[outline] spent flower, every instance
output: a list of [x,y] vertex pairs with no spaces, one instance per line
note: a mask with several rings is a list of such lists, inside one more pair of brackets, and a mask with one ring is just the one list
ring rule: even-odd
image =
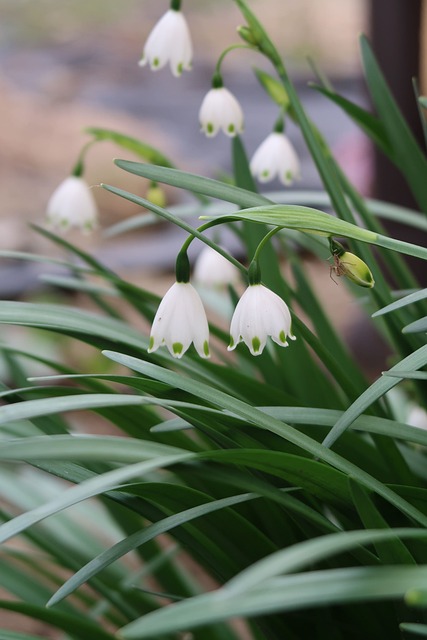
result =
[[205,311],[199,295],[193,286],[188,282],[175,282],[162,299],[154,319],[151,331],[148,353],[156,351],[159,346],[165,345],[173,357],[181,358],[193,342],[198,354],[203,358],[209,358],[209,329]]
[[287,305],[279,296],[262,284],[251,284],[243,294],[237,305],[231,321],[229,351],[235,349],[238,343],[244,341],[253,356],[260,355],[263,351],[269,335],[277,345],[288,347],[287,338],[294,339],[291,328],[291,316]]
[[66,230],[72,227],[80,228],[85,233],[89,233],[97,226],[98,220],[98,212],[96,203],[91,190],[83,178],[75,175],[71,175],[64,180],[55,190],[48,201],[46,214],[48,223],[53,227],[57,227]]
[[181,75],[183,70],[190,70],[192,65],[193,50],[191,38],[186,19],[180,10],[177,2],[173,2],[171,7],[162,17],[153,28],[146,42],[139,65],[144,66],[149,63],[151,70],[158,70],[162,68],[169,62],[173,76],[178,77]]

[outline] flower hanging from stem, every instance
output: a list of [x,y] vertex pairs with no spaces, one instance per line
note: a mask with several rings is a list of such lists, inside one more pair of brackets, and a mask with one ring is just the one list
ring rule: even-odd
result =
[[139,63],[140,66],[144,66],[148,63],[151,69],[155,71],[161,69],[169,62],[172,72],[175,77],[179,77],[184,70],[191,70],[192,64],[193,51],[191,38],[188,26],[185,18],[180,9],[180,0],[172,0],[171,7],[156,24],[152,30],[145,44],[142,57]]

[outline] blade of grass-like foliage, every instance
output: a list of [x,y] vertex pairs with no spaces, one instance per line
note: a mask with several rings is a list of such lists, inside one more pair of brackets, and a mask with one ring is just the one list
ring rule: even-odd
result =
[[427,537],[427,531],[413,528],[403,528],[391,530],[379,528],[380,529],[359,530],[339,532],[326,535],[310,540],[305,540],[290,547],[279,551],[259,561],[228,582],[223,588],[231,594],[243,593],[257,587],[261,587],[264,581],[285,574],[296,573],[312,565],[361,545],[387,541],[392,539],[409,538],[422,538]]
[[412,293],[394,302],[379,310],[372,314],[372,317],[377,317],[391,312],[424,299],[427,298],[427,288]]
[[379,117],[384,126],[393,151],[394,158],[405,177],[422,211],[427,212],[427,194],[425,188],[425,176],[427,172],[427,160],[417,143],[408,125],[402,115],[393,97],[376,60],[367,38],[362,35],[360,41],[362,57],[366,78],[371,95]]
[[154,459],[134,464],[99,475],[84,481],[80,484],[67,490],[46,504],[18,516],[12,520],[0,526],[0,543],[23,531],[30,526],[77,503],[108,491],[134,478],[162,467],[172,465],[193,458],[194,454],[182,451],[173,455],[159,456]]
[[0,629],[0,640],[40,640],[40,636],[29,635],[29,634],[12,631],[5,629]]
[[177,387],[201,398],[207,399],[211,404],[220,406],[222,409],[230,411],[262,429],[275,433],[299,447],[347,474],[353,476],[363,485],[382,496],[396,507],[424,526],[427,526],[427,518],[406,501],[401,499],[397,494],[358,467],[352,464],[312,439],[286,424],[259,411],[254,407],[227,394],[213,389],[209,386],[194,379],[180,375],[157,366],[120,353],[104,352],[107,357],[134,370],[164,382],[173,384]]
[[384,153],[393,159],[392,151],[385,128],[380,119],[361,107],[333,91],[317,84],[309,82],[309,86],[322,94],[344,110],[347,115],[357,123],[360,127],[377,145]]
[[85,132],[94,137],[97,142],[102,141],[110,141],[123,148],[141,157],[152,164],[171,168],[174,166],[171,160],[165,156],[162,152],[148,144],[127,135],[122,134],[115,131],[96,127],[89,127],[84,130]]
[[54,606],[73,592],[79,587],[112,563],[126,554],[150,540],[177,527],[210,513],[248,501],[260,498],[255,494],[247,493],[217,500],[177,513],[134,533],[116,544],[92,560],[70,578],[52,597],[47,604],[48,607]]
[[[376,507],[365,489],[351,478],[349,478],[349,485],[353,500],[358,513],[366,529],[388,529],[390,528],[386,521]],[[407,565],[416,564],[414,559],[398,535],[389,540],[374,542],[375,548],[378,555],[384,565],[393,564],[405,564]]]
[[0,323],[23,325],[74,333],[78,333],[90,336],[95,336],[102,339],[119,343],[145,350],[148,348],[148,340],[130,326],[115,319],[109,318],[93,313],[59,305],[30,303],[25,302],[1,301],[0,306]]
[[236,260],[224,249],[193,227],[164,209],[140,197],[125,191],[109,185],[103,184],[101,186],[108,191],[137,204],[145,207],[155,213],[160,217],[165,219],[188,232],[191,235],[197,238],[223,256],[237,268],[246,274],[246,269],[241,263]]
[[385,376],[397,377],[401,379],[408,379],[427,380],[427,371],[401,371],[397,372],[389,370],[391,371],[386,371],[381,374]]
[[40,280],[49,284],[62,288],[70,289],[74,291],[92,293],[117,297],[118,293],[114,288],[102,286],[86,280],[62,276],[58,276],[50,274],[41,274]]
[[[69,395],[53,396],[50,389],[46,398],[24,401],[0,407],[0,425],[17,420],[33,419],[37,417],[50,415],[67,411],[71,411],[113,407],[122,407],[154,405],[163,407],[173,411],[173,407],[189,409],[195,409],[215,414],[221,413],[216,410],[206,406],[176,400],[134,395],[100,393],[102,394],[78,394],[78,390],[72,389]],[[59,388],[58,393],[63,392],[63,388]],[[41,392],[43,388],[35,388]]]
[[38,436],[9,441],[2,441],[0,460],[17,460],[26,461],[49,460],[72,460],[76,461],[91,460],[131,463],[154,458],[161,456],[176,454],[176,448],[158,443],[132,438],[124,438],[117,436],[95,436],[60,435],[56,436]]
[[40,620],[49,624],[80,640],[114,640],[114,636],[100,628],[99,624],[82,615],[80,616],[75,616],[56,611],[48,610],[44,607],[30,604],[0,600],[0,609],[17,612],[18,613],[36,620]]
[[85,266],[72,263],[62,259],[26,252],[0,250],[0,257],[7,259],[14,259],[39,263],[51,264],[61,266],[78,271],[88,273],[93,273],[93,270]]
[[328,570],[312,572],[281,578],[272,579],[263,583],[261,588],[232,596],[226,588],[180,602],[149,614],[127,625],[120,630],[120,636],[127,640],[149,638],[162,633],[171,633],[238,616],[250,617],[258,615],[266,615],[279,611],[296,611],[309,607],[313,607],[343,604],[347,602],[362,602],[402,598],[408,589],[425,585],[427,570],[426,566],[414,567],[398,567],[370,567]]
[[[427,432],[415,427],[384,418],[374,416],[360,415],[351,425],[352,429],[369,433],[382,435],[427,446]],[[258,409],[276,418],[292,424],[306,424],[315,426],[333,426],[344,414],[344,412],[317,408],[295,407],[273,407],[258,407]],[[400,373],[394,374],[400,378]],[[388,374],[392,372],[385,372]]]
[[419,637],[423,637],[427,638],[427,625],[422,624],[418,623],[401,623],[399,626],[400,630],[411,635],[414,635]]
[[402,331],[404,334],[421,333],[427,332],[427,317],[424,317],[420,319],[411,323],[403,328]]
[[[254,222],[272,225],[279,227],[287,228],[310,232],[319,232],[328,235],[342,236],[396,251],[427,260],[427,248],[384,236],[362,228],[323,212],[307,207],[288,205],[274,205],[267,207],[257,207],[240,211],[230,215],[216,216],[215,219],[232,220],[250,220]],[[200,218],[206,219],[207,215]],[[210,215],[208,219],[213,219]]]
[[125,160],[115,160],[115,164],[120,168],[130,173],[177,187],[196,193],[233,203],[241,207],[247,207],[256,206],[269,203],[267,198],[258,194],[212,179],[174,169],[168,169],[151,165],[132,162]]
[[[325,439],[323,443],[325,447],[330,447],[354,421],[367,408],[391,389],[399,383],[399,379],[388,376],[382,376],[371,385],[347,410],[336,423]],[[390,370],[393,372],[417,370],[427,364],[427,346],[424,346],[419,349],[402,360]]]

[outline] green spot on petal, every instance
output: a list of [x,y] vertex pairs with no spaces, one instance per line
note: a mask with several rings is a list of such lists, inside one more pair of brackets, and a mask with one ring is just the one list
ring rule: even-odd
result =
[[158,67],[160,63],[159,58],[157,58],[157,57],[153,59],[153,61],[152,66],[154,67]]
[[261,343],[258,337],[254,337],[252,340],[252,345],[254,353],[258,353],[260,351]]
[[212,123],[208,123],[206,129],[208,134],[212,134],[214,131],[214,127]]
[[291,171],[287,171],[285,174],[285,177],[286,181],[292,182],[293,180],[293,173]]
[[183,349],[183,344],[178,342],[174,342],[172,346],[173,352],[175,355],[179,355],[182,353]]
[[284,331],[282,330],[279,335],[279,338],[281,342],[285,343],[286,341],[286,335]]
[[148,350],[151,351],[153,349],[154,343],[154,337],[150,337]]
[[230,339],[229,348],[233,348],[235,345],[234,341],[232,337],[230,337]]
[[179,63],[177,67],[177,72],[180,76],[182,74],[183,70],[183,63]]
[[205,341],[203,345],[203,351],[206,357],[209,357],[210,353],[209,350],[209,346],[208,341]]
[[229,133],[233,133],[235,132],[235,128],[234,124],[230,124],[228,127],[228,131]]
[[264,170],[263,172],[262,170],[261,177],[266,178],[268,177],[270,172],[268,170]]

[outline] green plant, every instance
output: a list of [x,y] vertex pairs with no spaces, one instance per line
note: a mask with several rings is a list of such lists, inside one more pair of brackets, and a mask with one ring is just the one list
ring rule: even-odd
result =
[[[223,329],[211,323],[215,361],[199,357],[189,345],[193,339],[201,356],[207,356],[206,333],[197,334],[202,312],[196,311],[196,327],[191,332],[180,317],[178,334],[153,328],[151,341],[125,319],[131,307],[151,323],[158,307],[158,297],[126,281],[62,237],[40,227],[35,230],[80,260],[64,262],[73,276],[49,280],[87,294],[100,309],[97,313],[61,305],[26,302],[0,302],[0,322],[41,329],[92,345],[119,368],[85,373],[10,345],[1,347],[13,388],[3,387],[0,421],[4,428],[0,450],[3,497],[1,543],[22,534],[22,543],[3,546],[0,561],[2,587],[17,598],[1,600],[0,607],[43,621],[77,639],[128,638],[167,638],[191,629],[194,638],[230,640],[234,638],[401,638],[401,633],[427,636],[426,601],[427,488],[426,461],[427,431],[407,425],[409,406],[426,407],[427,347],[425,343],[427,290],[420,290],[401,254],[427,259],[426,248],[387,237],[380,218],[392,218],[425,230],[427,209],[426,160],[394,103],[365,37],[361,42],[366,77],[377,112],[375,116],[337,95],[324,83],[318,89],[344,109],[404,173],[422,213],[362,199],[336,163],[322,135],[307,116],[277,51],[244,0],[236,0],[247,23],[240,31],[248,46],[270,59],[277,77],[257,71],[257,77],[280,109],[279,120],[290,116],[300,128],[325,186],[321,194],[284,195],[282,204],[257,193],[240,136],[240,111],[231,124],[204,122],[209,135],[221,125],[232,138],[234,185],[183,172],[157,150],[127,136],[95,128],[87,130],[96,142],[109,138],[152,164],[118,159],[119,168],[158,183],[176,186],[198,196],[198,205],[168,209],[114,186],[103,185],[109,192],[149,209],[154,216],[138,216],[108,231],[115,234],[166,218],[189,233],[177,260],[177,282],[189,292],[188,246],[193,239],[201,240],[234,264],[253,288],[262,284],[309,317],[312,329],[292,310],[293,331],[298,339],[287,349],[281,348],[292,333],[284,307],[285,330],[250,319],[247,336],[240,323],[238,333],[257,357],[240,345],[232,359],[224,350],[230,340]],[[370,384],[332,325],[307,276],[298,245],[326,260],[332,250],[335,274],[365,286],[361,301],[374,315],[392,350],[392,367]],[[86,409],[98,414],[121,435],[73,435],[63,413]],[[226,224],[240,237],[250,264],[249,270],[203,233],[207,228]],[[56,374],[27,382],[27,362],[45,364]],[[196,231],[185,219],[196,210],[206,222]],[[283,279],[280,258],[290,262],[294,281]],[[406,403],[398,408],[390,392],[399,384]],[[220,72],[223,54],[215,71],[213,92],[223,90]],[[47,257],[7,253],[9,257],[50,262]],[[336,237],[344,240],[357,260],[347,258]],[[395,284],[392,290],[378,261],[378,254]],[[301,204],[321,207],[331,204],[336,216]],[[3,630],[0,638],[31,638]],[[173,322],[173,309],[167,306],[161,316]],[[230,622],[237,616],[246,620],[244,629]],[[230,300],[236,302],[236,291],[230,286]]]

